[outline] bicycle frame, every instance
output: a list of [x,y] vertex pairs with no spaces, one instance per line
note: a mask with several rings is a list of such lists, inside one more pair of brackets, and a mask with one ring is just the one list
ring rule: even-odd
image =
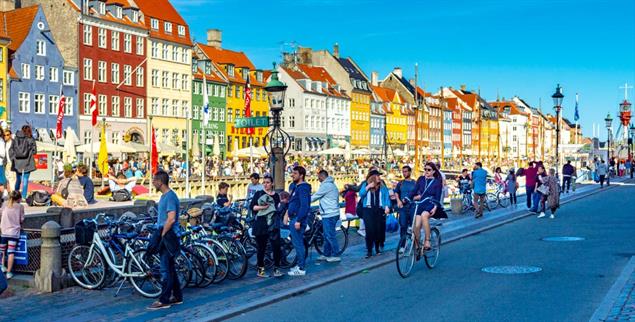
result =
[[88,263],[92,262],[94,251],[95,253],[95,247],[103,254],[106,261],[109,267],[119,275],[123,277],[141,277],[145,276],[145,273],[133,274],[124,273],[123,269],[126,267],[127,259],[130,258],[140,267],[142,267],[136,258],[137,257],[132,256],[133,251],[126,242],[124,252],[123,261],[121,265],[114,264],[108,254],[101,238],[97,231],[93,235],[93,240],[89,250],[88,260],[85,262]]

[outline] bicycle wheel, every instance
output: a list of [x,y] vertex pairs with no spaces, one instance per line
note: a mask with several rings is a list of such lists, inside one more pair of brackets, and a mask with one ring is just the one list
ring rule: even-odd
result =
[[205,276],[204,279],[197,284],[198,287],[206,287],[210,285],[214,280],[216,275],[217,267],[217,262],[216,255],[208,246],[196,243],[191,246],[193,252],[201,259],[203,266]]
[[498,193],[498,199],[497,197],[498,205],[502,208],[507,208],[505,207],[509,206],[510,202],[509,194],[507,193],[502,192]]
[[241,243],[245,251],[245,254],[248,260],[249,266],[249,267],[254,268],[256,268],[257,264],[257,245],[255,239],[250,237],[251,236],[247,236],[241,240]]
[[128,259],[127,274],[130,274],[129,280],[137,292],[139,292],[143,297],[154,298],[160,296],[162,289],[161,283],[160,262],[160,258],[158,254],[150,255],[143,248],[134,252],[131,258]]
[[192,272],[193,266],[191,262],[183,252],[179,252],[174,258],[177,277],[179,281],[179,285],[182,290],[191,282],[193,276]]
[[486,198],[486,202],[489,209],[491,211],[497,208],[497,198],[495,194],[493,193],[487,193]]
[[236,280],[242,278],[245,274],[247,270],[248,266],[248,260],[244,249],[241,243],[237,241],[233,240],[227,240],[226,243],[229,267],[227,277],[231,280]]
[[414,241],[411,234],[402,237],[399,242],[398,246],[396,250],[396,260],[397,270],[399,274],[402,278],[408,277],[411,272],[415,262],[415,256]]
[[[339,249],[335,256],[340,256],[345,250],[347,246],[348,242],[348,230],[343,226],[336,228],[336,237]],[[319,255],[323,255],[324,243],[325,238],[321,229],[316,237],[314,243],[315,248]]]
[[187,258],[192,267],[191,274],[191,278],[187,286],[192,287],[198,287],[206,279],[205,268],[200,256],[199,256],[189,249],[184,247],[182,250],[184,254]]
[[427,267],[431,269],[436,265],[440,251],[441,241],[441,237],[440,232],[437,228],[433,227],[430,231],[430,235],[431,250],[425,252],[425,257],[424,255],[425,262]]
[[281,268],[291,268],[297,264],[297,254],[295,249],[291,241],[287,238],[283,238],[281,244],[281,249],[282,253],[281,260]]
[[225,247],[221,243],[216,240],[208,239],[210,240],[206,240],[207,244],[211,249],[215,255],[217,260],[216,273],[213,279],[213,283],[219,283],[226,279],[228,273],[229,267],[228,256]]
[[99,289],[103,288],[106,281],[106,277],[108,273],[107,265],[102,254],[96,248],[91,252],[91,247],[83,245],[76,245],[71,251],[68,258],[68,268],[74,281],[82,287],[86,289]]

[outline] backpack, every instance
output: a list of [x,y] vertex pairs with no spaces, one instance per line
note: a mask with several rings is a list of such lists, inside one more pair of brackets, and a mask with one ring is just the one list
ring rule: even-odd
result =
[[128,201],[132,199],[132,195],[129,191],[125,189],[123,189],[112,192],[112,195],[110,199],[111,201],[120,202]]
[[30,153],[31,151],[29,141],[27,137],[21,136],[16,136],[12,146],[14,150],[14,154],[16,159],[26,159],[30,157]]
[[28,196],[26,201],[29,206],[34,206],[38,207],[49,206],[51,205],[51,196],[48,192],[44,191],[36,190],[38,191],[34,191]]

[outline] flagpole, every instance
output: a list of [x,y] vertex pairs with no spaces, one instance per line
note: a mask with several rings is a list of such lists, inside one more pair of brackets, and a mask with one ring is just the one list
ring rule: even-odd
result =
[[146,137],[150,137],[149,138],[148,142],[150,147],[149,154],[148,162],[149,176],[150,180],[149,181],[149,191],[151,194],[152,188],[152,182],[154,171],[152,161],[153,155],[153,140],[155,140],[154,136],[154,132],[152,124],[152,120],[153,116],[151,114],[149,117],[149,135]]
[[201,140],[202,160],[203,158],[202,167],[202,195],[205,195],[206,193],[205,179],[206,175],[206,141],[205,124],[202,124],[201,129]]
[[[190,150],[190,140],[186,138],[186,170],[185,168],[186,174],[186,189],[185,194],[187,198],[190,198],[190,160],[189,156]],[[189,136],[190,130],[190,109],[189,105],[186,109],[186,137]]]

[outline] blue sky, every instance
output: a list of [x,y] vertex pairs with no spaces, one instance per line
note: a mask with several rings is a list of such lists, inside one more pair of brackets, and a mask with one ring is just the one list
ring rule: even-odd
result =
[[507,98],[518,95],[537,107],[541,100],[543,112],[553,112],[551,96],[558,82],[564,87],[564,116],[573,120],[575,93],[579,93],[581,122],[585,136],[592,136],[592,123],[601,124],[601,137],[607,136],[603,120],[609,110],[615,119],[619,103],[625,94],[619,87],[626,82],[635,84],[635,0],[478,0],[469,1],[447,0],[427,1],[293,0],[246,1],[232,0],[171,0],[191,27],[192,38],[205,43],[207,28],[217,28],[223,30],[223,48],[244,51],[259,68],[270,68],[272,61],[280,61],[282,49],[290,50],[284,43],[296,42],[299,46],[330,50],[335,42],[339,43],[341,55],[353,57],[369,77],[371,71],[378,71],[381,79],[396,66],[402,67],[406,77],[414,77],[414,63],[419,63],[420,86],[436,91],[441,85],[458,87],[464,83],[468,89],[480,90],[486,100],[495,100],[497,95]]

